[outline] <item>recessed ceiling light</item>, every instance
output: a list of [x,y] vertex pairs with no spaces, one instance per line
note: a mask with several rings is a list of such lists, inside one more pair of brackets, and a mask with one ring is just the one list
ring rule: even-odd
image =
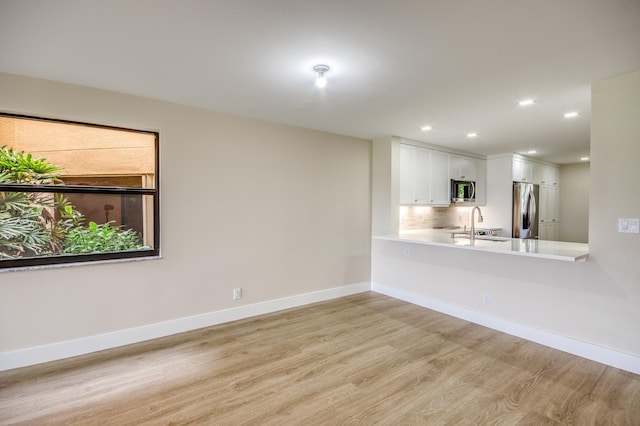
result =
[[527,154],[534,154],[538,151],[534,150],[531,150],[527,151]]
[[568,112],[564,114],[564,118],[574,118],[578,116],[579,115],[578,112]]
[[423,126],[422,128],[421,126],[421,131],[428,131],[432,130],[432,126]]
[[465,136],[468,138],[474,138],[478,136],[478,134],[474,132],[470,133],[469,133]]
[[587,156],[583,157],[581,157],[580,160],[583,161],[588,161],[589,159],[589,157]]
[[519,106],[529,106],[534,104],[536,102],[532,99],[524,99],[518,102]]

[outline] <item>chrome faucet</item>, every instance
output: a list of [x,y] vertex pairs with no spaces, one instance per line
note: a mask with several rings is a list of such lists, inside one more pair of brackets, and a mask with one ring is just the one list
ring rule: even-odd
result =
[[475,238],[475,212],[477,209],[478,213],[478,222],[481,223],[483,222],[483,218],[481,210],[478,206],[476,206],[471,210],[470,219],[470,239],[473,241]]

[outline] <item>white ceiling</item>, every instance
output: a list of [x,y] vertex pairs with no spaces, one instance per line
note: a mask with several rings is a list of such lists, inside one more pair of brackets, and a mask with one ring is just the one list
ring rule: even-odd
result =
[[[595,80],[640,69],[640,0],[179,0],[0,0],[0,71],[96,87],[282,123],[370,139],[387,135],[395,135],[485,155],[538,149],[538,157],[559,163],[575,162],[589,151],[590,83]],[[312,67],[320,62],[331,66],[325,90],[315,88]],[[517,107],[517,100],[532,96],[537,103],[529,108]],[[562,118],[566,111],[579,111],[580,117],[570,120]],[[480,137],[467,140],[465,133],[477,131]],[[420,132],[421,125],[433,125],[432,132]]]

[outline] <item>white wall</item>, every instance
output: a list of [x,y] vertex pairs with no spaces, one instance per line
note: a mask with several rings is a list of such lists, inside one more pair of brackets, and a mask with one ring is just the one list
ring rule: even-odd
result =
[[[640,71],[630,74],[596,82],[592,89],[591,173],[589,216],[589,241],[590,255],[587,262],[575,263],[416,245],[408,258],[404,256],[404,243],[375,239],[372,250],[372,285],[379,285],[400,292],[487,314],[497,319],[509,321],[618,352],[640,356],[640,266],[640,234],[619,234],[616,227],[618,217],[640,217],[640,198],[628,194],[629,184],[640,182],[640,169],[637,165],[640,157],[640,119]],[[491,307],[484,307],[482,301],[484,293],[491,294]]]
[[560,165],[561,196],[560,201],[560,241],[588,243],[589,214],[589,192],[590,182],[589,163],[578,163],[574,164]]
[[381,235],[397,233],[399,228],[399,204],[400,200],[399,189],[399,168],[400,138],[393,136],[387,136],[372,141],[373,150],[372,157],[372,167],[379,172],[372,176],[372,209],[378,213],[372,219],[372,233],[376,235]]
[[[370,191],[371,141],[270,123],[115,93],[0,73],[0,111],[158,131],[160,135],[161,187],[161,260],[8,272],[0,272],[0,353],[94,335],[296,295],[370,281]],[[243,300],[232,302],[232,287],[244,287]]]

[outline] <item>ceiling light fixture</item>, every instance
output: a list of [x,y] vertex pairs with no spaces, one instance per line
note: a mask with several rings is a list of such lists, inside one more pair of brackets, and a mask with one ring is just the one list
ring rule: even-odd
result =
[[535,154],[538,152],[535,150],[531,150],[527,151],[527,154]]
[[578,112],[568,112],[564,114],[564,118],[574,118],[578,116],[579,115]]
[[324,74],[329,71],[330,67],[326,65],[320,64],[313,67],[313,70],[317,72],[317,77],[315,83],[318,88],[323,88],[326,86],[327,82],[326,78]]
[[422,128],[421,126],[421,131],[428,131],[432,130],[432,126],[423,126]]
[[519,106],[529,106],[535,103],[536,102],[532,99],[525,99],[518,102]]
[[581,157],[580,160],[583,161],[588,161],[589,159],[589,157],[587,156],[583,157]]
[[474,132],[475,133],[469,133],[465,136],[468,138],[474,138],[478,136],[478,134]]

